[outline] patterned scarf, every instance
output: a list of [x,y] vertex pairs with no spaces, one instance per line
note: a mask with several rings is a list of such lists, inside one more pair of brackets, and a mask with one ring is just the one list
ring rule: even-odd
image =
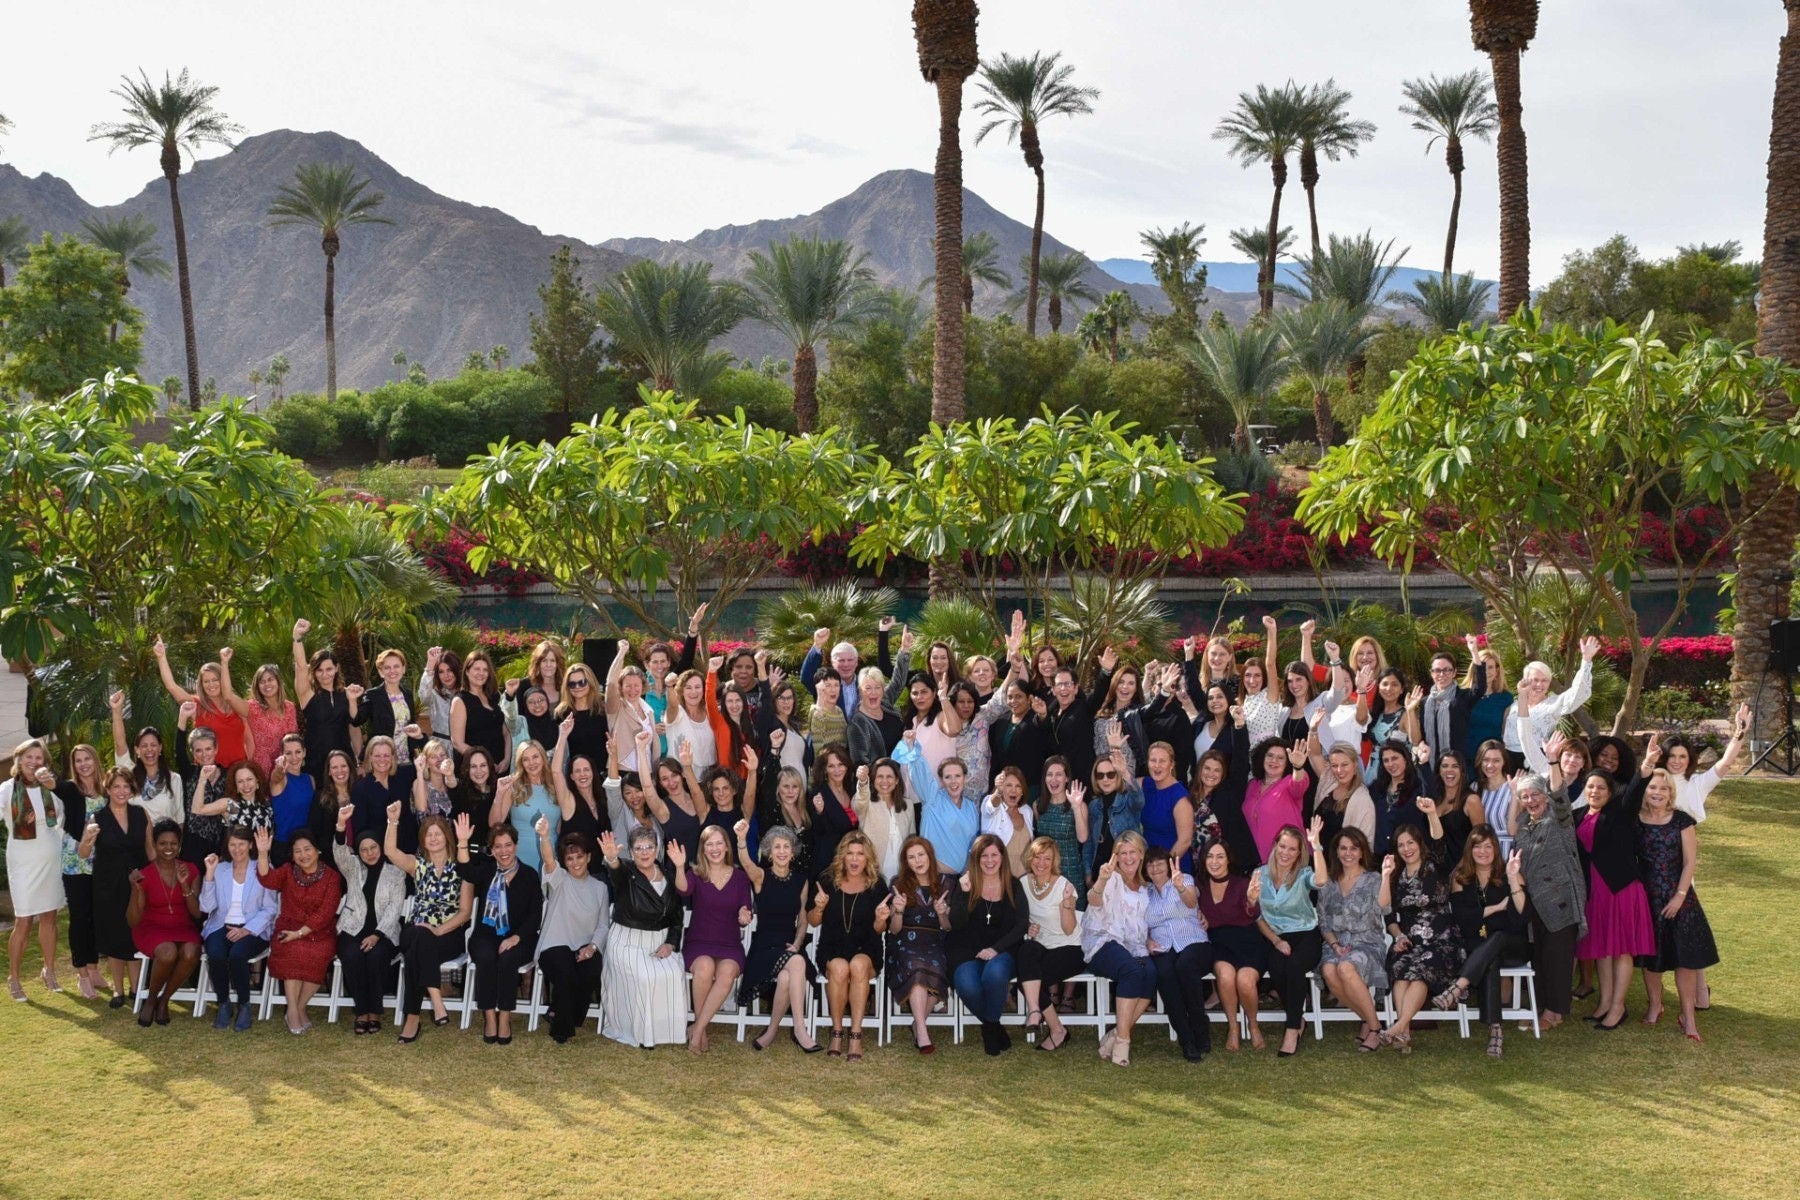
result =
[[484,907],[483,923],[494,930],[496,934],[503,938],[510,934],[510,917],[506,887],[506,878],[504,872],[496,869],[486,895]]
[[[22,779],[14,778],[11,800],[12,810],[11,814],[12,838],[21,841],[35,840],[38,835],[37,815],[30,796],[31,787]],[[57,822],[57,812],[54,798],[48,790],[44,789],[41,794],[46,817],[45,825],[54,830]]]

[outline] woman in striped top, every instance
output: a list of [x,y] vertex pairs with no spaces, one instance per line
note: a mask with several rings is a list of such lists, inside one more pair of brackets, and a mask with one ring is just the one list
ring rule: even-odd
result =
[[1512,850],[1514,821],[1513,817],[1514,803],[1512,785],[1505,772],[1504,747],[1498,741],[1487,741],[1477,749],[1475,768],[1481,813],[1474,812],[1475,797],[1471,797],[1465,808],[1472,825],[1489,825],[1497,834],[1501,844],[1500,858],[1503,862]]

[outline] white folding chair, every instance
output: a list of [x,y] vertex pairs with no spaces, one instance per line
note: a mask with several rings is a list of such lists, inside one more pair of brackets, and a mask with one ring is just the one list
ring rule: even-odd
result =
[[[189,984],[176,990],[171,996],[171,1002],[182,1002],[198,1006],[204,993],[205,956],[202,952],[199,964]],[[134,956],[140,964],[138,971],[138,985],[134,995],[132,1010],[134,1014],[138,1013],[149,992],[148,984],[152,962],[149,957],[140,951]]]
[[1529,965],[1500,968],[1502,979],[1511,982],[1512,1006],[1506,1006],[1503,1001],[1501,1016],[1503,1021],[1530,1021],[1534,1037],[1541,1038],[1541,1026],[1537,1003],[1535,983],[1535,969]]

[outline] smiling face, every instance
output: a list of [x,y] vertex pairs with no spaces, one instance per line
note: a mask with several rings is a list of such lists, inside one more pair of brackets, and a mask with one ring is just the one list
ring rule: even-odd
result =
[[657,869],[656,864],[657,850],[654,838],[640,838],[634,837],[631,843],[630,852],[633,863],[642,874],[654,875]]
[[714,777],[710,790],[710,797],[713,807],[722,811],[730,811],[736,808],[736,793],[730,779],[723,775]]
[[995,794],[1004,803],[1010,806],[1017,806],[1023,798],[1024,790],[1016,776],[1008,773],[1000,776],[995,783]]
[[1265,781],[1278,780],[1288,774],[1289,760],[1286,748],[1278,743],[1269,746],[1262,757],[1261,767]]
[[255,773],[248,765],[240,765],[233,773],[233,789],[240,800],[256,800],[260,791],[260,786]]
[[1145,872],[1150,882],[1160,887],[1167,883],[1171,878],[1171,870],[1170,861],[1163,857],[1152,857],[1146,860]]
[[645,659],[645,671],[651,678],[660,679],[667,675],[672,665],[672,659],[667,652],[659,648],[653,651]]
[[1391,708],[1399,705],[1403,697],[1404,692],[1402,680],[1396,675],[1389,674],[1381,677],[1377,685],[1377,690],[1384,703]]
[[181,843],[179,834],[172,831],[166,831],[155,836],[154,847],[158,861],[164,865],[172,865],[178,857]]
[[1284,677],[1289,694],[1298,702],[1303,703],[1309,702],[1313,697],[1313,687],[1311,678],[1304,671],[1288,672]]
[[842,788],[850,772],[851,765],[848,759],[836,751],[826,754],[825,775],[827,780],[836,788]]
[[791,720],[796,709],[797,703],[793,690],[789,687],[784,687],[774,695],[774,710],[777,716],[785,722]]
[[271,665],[259,668],[253,683],[253,693],[267,707],[273,708],[281,699],[281,682],[279,674]]
[[1475,836],[1469,843],[1471,860],[1479,867],[1491,869],[1495,863],[1497,850],[1494,840],[1486,836]]
[[1482,753],[1479,763],[1479,767],[1485,780],[1492,786],[1504,781],[1504,757],[1501,749],[1493,748]]
[[468,688],[472,692],[481,692],[487,687],[492,675],[491,667],[484,658],[473,658],[467,665],[465,669],[465,676]]
[[816,705],[829,711],[839,706],[842,698],[842,683],[837,677],[821,675],[816,682]]
[[1644,797],[1645,807],[1659,813],[1673,808],[1675,797],[1674,786],[1666,771],[1656,771],[1646,786]]
[[947,647],[940,643],[934,643],[929,649],[927,658],[928,668],[934,677],[941,677],[948,673],[951,665],[951,654]]
[[198,678],[201,695],[216,707],[223,705],[223,696],[222,675],[217,665],[209,664],[200,670]]
[[1212,674],[1230,674],[1233,664],[1233,656],[1229,646],[1223,638],[1216,638],[1208,641],[1204,653],[1205,661]]
[[1229,856],[1223,844],[1214,842],[1207,850],[1204,859],[1204,867],[1209,878],[1216,880],[1225,880],[1229,874]]
[[710,826],[701,834],[700,851],[702,860],[710,866],[717,867],[725,864],[728,853],[728,848],[724,833],[718,826]]
[[883,704],[885,684],[878,674],[872,673],[858,677],[858,695],[862,706],[872,711],[880,708]]
[[307,837],[296,837],[291,844],[290,853],[293,865],[302,875],[310,875],[320,867],[320,855],[316,846]]
[[425,826],[420,835],[420,845],[429,857],[436,858],[446,857],[448,853],[448,846],[445,834],[438,824],[434,822]]
[[550,707],[547,696],[540,690],[534,689],[526,696],[526,711],[532,716],[542,718],[548,714]]
[[227,840],[227,856],[233,864],[244,864],[249,861],[253,847],[250,839],[238,836],[229,836]]
[[993,661],[984,656],[973,659],[969,664],[966,677],[984,695],[992,692],[997,675],[997,668]]
[[1443,783],[1443,792],[1447,797],[1458,796],[1464,788],[1467,782],[1463,775],[1463,769],[1460,759],[1452,755],[1445,755],[1439,762],[1439,776]]
[[213,736],[208,732],[203,736],[195,737],[190,740],[189,752],[196,765],[204,767],[216,764],[217,744]]
[[163,746],[160,736],[151,730],[145,730],[134,743],[134,750],[139,761],[153,773],[160,760]]
[[1222,687],[1214,686],[1208,689],[1206,700],[1207,711],[1212,718],[1221,718],[1228,714],[1230,707],[1230,698]]
[[91,786],[98,780],[100,768],[97,754],[90,748],[83,746],[76,749],[71,755],[71,771],[76,779]]
[[1040,678],[1046,681],[1052,680],[1059,664],[1057,652],[1052,647],[1042,647],[1036,653],[1033,660],[1034,668]]
[[591,860],[587,851],[579,844],[571,843],[565,847],[563,855],[564,866],[571,876],[578,879],[587,875]]
[[802,783],[798,779],[788,775],[780,780],[777,787],[778,800],[784,805],[791,808],[799,803],[803,792]]
[[1339,787],[1352,787],[1359,776],[1358,766],[1355,755],[1350,751],[1334,750],[1328,760],[1334,784]]
[[592,763],[587,757],[583,756],[575,759],[570,768],[570,778],[575,787],[584,793],[590,791],[593,787],[595,775]]
[[1134,842],[1122,840],[1116,844],[1114,854],[1115,868],[1116,872],[1128,878],[1139,878],[1143,862],[1143,852]]
[[1266,679],[1263,665],[1260,661],[1251,660],[1243,666],[1240,683],[1243,693],[1247,695],[1254,695],[1262,693],[1266,687]]
[[299,775],[304,771],[305,763],[305,749],[303,741],[285,742],[282,751],[282,765],[286,773],[290,775]]
[[391,775],[395,769],[396,763],[395,753],[391,743],[377,742],[369,748],[368,761],[370,770],[373,775],[384,777]]
[[1054,854],[1048,849],[1039,849],[1030,855],[1029,866],[1033,876],[1041,882],[1049,879],[1055,872],[1056,867]]
[[840,645],[831,653],[831,663],[834,671],[840,679],[848,679],[856,672],[859,660],[857,652],[851,645]]
[[1409,868],[1416,868],[1422,862],[1422,847],[1416,838],[1409,832],[1403,832],[1395,838],[1395,849],[1400,859]]
[[515,836],[508,831],[503,831],[494,835],[490,840],[490,851],[497,866],[503,871],[510,871],[517,862],[517,845]]
[[1030,710],[1030,697],[1019,685],[1013,684],[1006,689],[1006,701],[1009,712],[1016,719],[1022,719]]
[[1364,667],[1377,668],[1379,664],[1379,652],[1376,645],[1372,639],[1365,637],[1358,640],[1351,653],[1351,663],[1352,667],[1359,670]]
[[1691,759],[1689,750],[1686,746],[1677,744],[1669,747],[1664,760],[1664,766],[1672,774],[1678,776],[1686,776],[1689,772],[1689,767]]
[[748,690],[756,685],[757,679],[756,665],[752,656],[739,654],[732,662],[730,667],[731,679],[739,690]]
[[1286,874],[1294,869],[1299,859],[1301,851],[1300,843],[1290,831],[1278,837],[1271,856],[1276,866],[1282,874]]
[[745,699],[742,693],[734,689],[729,689],[723,694],[722,705],[723,711],[728,720],[734,724],[742,724],[747,711]]
[[129,777],[120,775],[113,777],[107,786],[106,793],[109,801],[115,806],[128,804],[137,793]]
[[327,777],[337,788],[342,789],[348,786],[352,775],[352,766],[347,756],[343,755],[332,756],[329,761],[327,769]]
[[792,841],[785,837],[776,837],[768,841],[768,853],[771,864],[780,872],[786,873],[792,863],[794,854],[794,846]]
[[930,854],[926,847],[916,843],[907,849],[905,856],[906,867],[912,879],[921,881],[928,878],[930,867]]
[[1542,699],[1550,689],[1551,677],[1541,664],[1532,664],[1525,669],[1520,678],[1520,690],[1534,703]]
[[689,674],[681,684],[680,697],[682,704],[691,712],[698,712],[703,707],[705,683],[705,678],[697,674]]
[[318,662],[312,670],[315,687],[325,690],[331,690],[336,684],[339,674],[338,666],[333,658],[327,657]]
[[947,762],[941,768],[939,774],[940,780],[951,799],[958,799],[962,796],[966,780],[965,770],[959,763]]
[[390,654],[383,657],[378,668],[380,676],[389,692],[396,693],[400,690],[406,669],[406,662],[398,654]]
[[457,689],[460,683],[456,666],[447,662],[440,662],[435,674],[437,684],[441,690],[449,691]]
[[471,785],[478,790],[485,791],[493,781],[493,770],[491,761],[485,752],[469,754],[464,765],[464,774]]
[[1403,780],[1406,774],[1408,762],[1407,756],[1396,749],[1384,747],[1381,753],[1381,766],[1390,779],[1397,782]]
[[1160,744],[1151,748],[1147,754],[1147,768],[1151,778],[1161,786],[1165,786],[1172,776],[1174,765],[1173,757],[1168,748]]
[[656,769],[657,782],[665,793],[671,795],[685,795],[685,781],[681,771],[665,762],[658,765]]
[[974,716],[978,705],[976,696],[970,691],[966,689],[959,689],[954,696],[953,703],[959,717],[966,725]]
[[1342,868],[1347,872],[1353,873],[1361,869],[1361,851],[1354,839],[1347,836],[1340,836],[1335,842],[1335,856]]
[[358,842],[357,853],[358,857],[365,867],[371,869],[377,868],[383,858],[383,851],[381,845],[372,838],[364,838]]

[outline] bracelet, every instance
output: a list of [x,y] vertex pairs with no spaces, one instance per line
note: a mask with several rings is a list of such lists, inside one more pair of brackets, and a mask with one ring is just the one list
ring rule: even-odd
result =
[[1342,660],[1333,660],[1328,662],[1328,667],[1333,668],[1339,668],[1343,666]]

